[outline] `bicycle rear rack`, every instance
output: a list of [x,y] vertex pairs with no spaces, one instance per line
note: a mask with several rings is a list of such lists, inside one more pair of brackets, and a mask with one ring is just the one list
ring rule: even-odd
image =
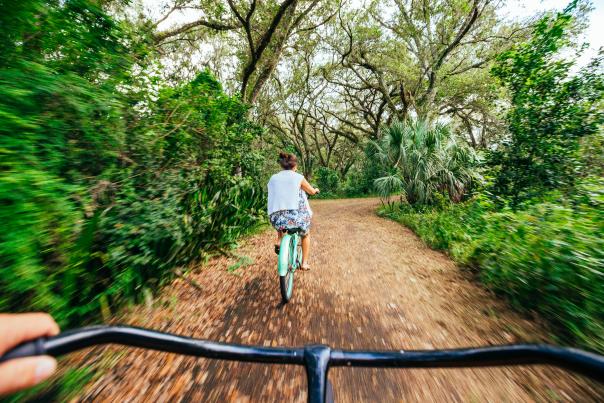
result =
[[543,364],[553,365],[582,374],[604,384],[604,356],[576,349],[534,344],[523,344],[442,350],[358,351],[336,350],[324,345],[310,345],[300,348],[278,348],[240,345],[214,342],[186,337],[134,327],[122,326],[94,326],[64,332],[54,337],[37,339],[18,346],[0,357],[0,363],[15,358],[39,355],[61,356],[90,346],[111,343],[201,357],[225,360],[264,363],[301,365],[306,368],[308,391],[308,403],[324,403],[329,367],[345,366],[360,367],[421,368],[464,367],[478,367],[512,365]]

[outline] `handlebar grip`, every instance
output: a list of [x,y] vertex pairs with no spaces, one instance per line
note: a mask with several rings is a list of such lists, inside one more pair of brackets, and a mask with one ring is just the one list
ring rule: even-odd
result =
[[0,364],[13,359],[21,358],[44,355],[46,354],[45,344],[46,338],[42,337],[31,341],[23,343],[19,345],[8,351],[0,357]]

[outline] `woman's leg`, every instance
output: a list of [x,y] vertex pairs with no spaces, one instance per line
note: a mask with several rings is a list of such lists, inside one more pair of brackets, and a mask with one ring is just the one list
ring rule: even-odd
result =
[[275,245],[276,246],[280,246],[280,244],[284,234],[282,233],[284,232],[277,231],[277,241]]
[[303,253],[302,262],[302,267],[304,267],[308,266],[308,262],[310,254],[310,235],[308,232],[306,235],[302,237],[302,255]]
[[274,244],[274,249],[275,253],[279,255],[280,253],[280,248],[281,240],[283,237],[283,233],[279,231],[277,231],[277,241],[275,245]]

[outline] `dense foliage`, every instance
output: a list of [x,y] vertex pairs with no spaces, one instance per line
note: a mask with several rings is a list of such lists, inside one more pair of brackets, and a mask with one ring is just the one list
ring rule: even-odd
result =
[[91,0],[21,2],[2,9],[0,67],[0,219],[5,227],[0,237],[0,311],[39,310],[51,312],[61,324],[79,323],[111,309],[113,305],[139,296],[146,289],[154,290],[171,274],[171,268],[195,260],[211,249],[226,248],[263,217],[264,193],[252,179],[258,164],[249,147],[262,130],[247,120],[247,107],[236,98],[225,95],[219,83],[209,73],[201,72],[192,81],[169,87],[154,72],[158,66],[149,61],[145,37],[134,37],[126,25],[115,21]]
[[427,121],[410,119],[403,122],[396,122],[385,129],[381,141],[373,143],[377,151],[376,156],[386,170],[385,175],[375,180],[375,186],[381,196],[386,198],[393,194],[401,193],[409,204],[431,204],[439,194],[445,193],[452,201],[459,201],[476,175],[474,169],[476,157],[472,150],[457,138],[446,125],[436,124],[432,125]]
[[577,4],[574,0],[564,13],[542,19],[537,23],[530,41],[516,45],[510,50],[501,54],[492,72],[509,91],[511,96],[511,107],[506,118],[511,136],[492,155],[492,162],[497,168],[494,192],[509,197],[514,205],[541,195],[549,190],[564,188],[571,191],[581,167],[579,151],[580,139],[594,134],[604,122],[604,110],[601,102],[604,91],[603,56],[598,57],[576,74],[570,74],[574,63],[560,58],[560,50],[571,41],[567,32],[573,20],[570,12]]
[[325,167],[319,167],[316,172],[314,176],[314,181],[316,182],[316,186],[321,190],[321,196],[326,197],[334,196],[338,194],[341,188],[340,179],[338,174],[335,170]]

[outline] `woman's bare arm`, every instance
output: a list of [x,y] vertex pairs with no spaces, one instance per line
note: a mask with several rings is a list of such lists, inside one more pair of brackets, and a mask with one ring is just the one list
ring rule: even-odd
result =
[[312,186],[309,183],[306,179],[303,179],[301,186],[302,190],[304,190],[307,194],[312,195],[319,193],[319,189]]

